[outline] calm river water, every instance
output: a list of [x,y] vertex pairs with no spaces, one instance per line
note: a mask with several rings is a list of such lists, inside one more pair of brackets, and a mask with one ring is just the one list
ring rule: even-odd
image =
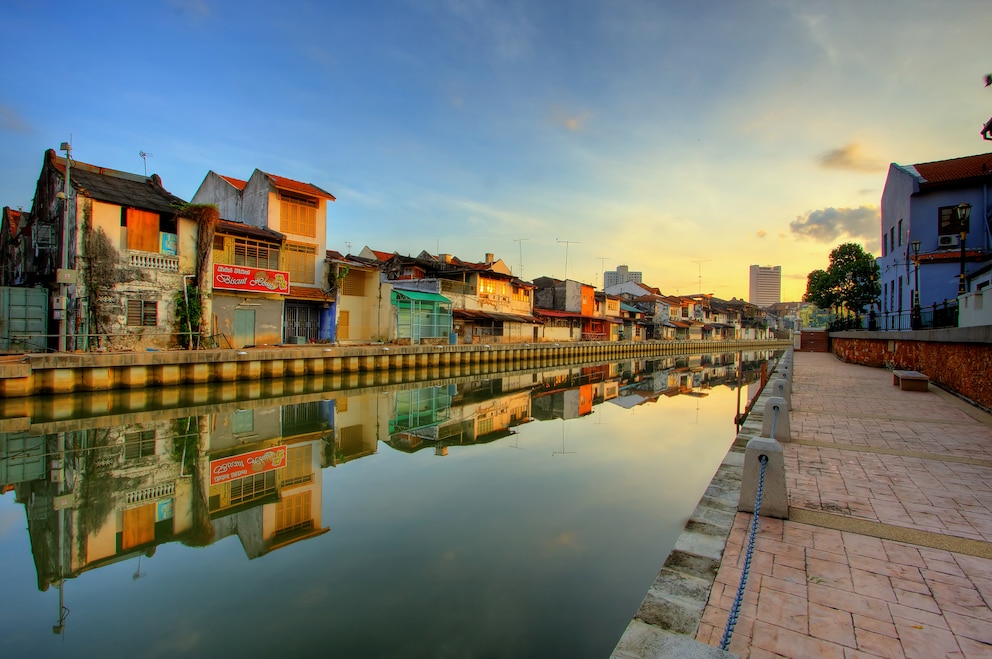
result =
[[243,395],[244,387],[156,393],[152,398],[33,400],[32,416],[3,420],[0,444],[0,557],[4,571],[0,656],[133,657],[303,656],[380,657],[607,657],[613,649],[735,437],[734,420],[770,352],[630,360],[263,398]]

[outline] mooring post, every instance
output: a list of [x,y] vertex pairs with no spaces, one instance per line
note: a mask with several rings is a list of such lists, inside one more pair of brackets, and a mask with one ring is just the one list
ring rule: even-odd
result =
[[760,436],[787,442],[791,442],[791,428],[787,402],[783,397],[773,396],[767,399],[763,414],[763,422]]
[[[786,485],[783,450],[779,442],[771,438],[759,436],[751,438],[746,445],[745,456],[738,511],[749,513],[754,513],[759,483],[762,488],[762,499],[760,505],[760,516],[788,519],[788,499]],[[763,478],[761,460],[762,455],[767,457]]]

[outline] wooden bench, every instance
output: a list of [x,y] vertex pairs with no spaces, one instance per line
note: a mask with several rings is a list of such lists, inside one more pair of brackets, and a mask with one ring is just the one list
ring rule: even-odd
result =
[[928,376],[917,371],[901,370],[893,370],[893,385],[898,386],[904,391],[928,391]]

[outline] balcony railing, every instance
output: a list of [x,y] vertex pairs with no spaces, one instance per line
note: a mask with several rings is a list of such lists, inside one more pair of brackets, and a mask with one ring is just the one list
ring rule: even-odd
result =
[[129,262],[131,267],[146,269],[162,270],[172,272],[179,272],[179,258],[175,256],[171,256],[149,253],[131,253],[129,256]]

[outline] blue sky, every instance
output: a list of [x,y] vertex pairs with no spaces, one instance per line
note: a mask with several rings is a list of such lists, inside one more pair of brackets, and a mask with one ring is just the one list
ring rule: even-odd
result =
[[783,299],[799,299],[809,270],[826,267],[829,250],[850,239],[878,252],[878,205],[889,162],[910,164],[992,151],[978,132],[992,113],[992,90],[982,80],[992,69],[988,36],[992,4],[984,0],[768,1],[427,0],[348,2],[175,0],[71,2],[0,0],[0,57],[0,205],[29,208],[45,150],[71,140],[74,159],[142,174],[146,163],[172,193],[189,200],[208,171],[245,179],[256,169],[322,186],[339,199],[328,211],[328,247],[356,254],[365,244],[384,251],[448,253],[479,262],[491,251],[527,280],[545,275],[602,285],[601,272],[625,264],[666,293],[712,292],[721,297],[747,297],[749,264],[783,266]]

